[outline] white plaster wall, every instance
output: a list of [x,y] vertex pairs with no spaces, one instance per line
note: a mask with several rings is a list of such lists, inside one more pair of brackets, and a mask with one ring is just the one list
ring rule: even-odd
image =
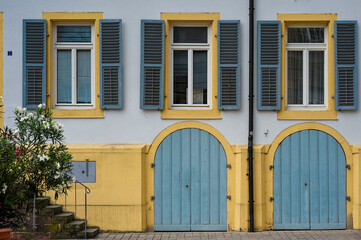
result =
[[[241,23],[241,111],[222,111],[222,120],[199,120],[211,125],[220,131],[231,144],[247,144],[248,130],[248,0],[118,0],[17,0],[0,0],[0,12],[4,13],[4,48],[5,125],[13,125],[13,110],[22,103],[22,19],[42,19],[42,12],[103,12],[104,19],[119,18],[123,19],[123,94],[124,108],[120,110],[105,110],[104,119],[59,119],[65,126],[66,142],[70,144],[128,144],[151,143],[160,132],[170,125],[183,120],[161,120],[159,111],[147,111],[139,109],[140,75],[140,19],[160,19],[160,12],[220,12],[222,20],[233,19],[239,19]],[[277,13],[338,13],[338,20],[357,20],[361,23],[360,11],[361,7],[361,0],[340,1],[336,0],[255,0],[255,20],[277,20]],[[277,120],[277,112],[258,112],[255,108],[255,144],[271,143],[278,134],[287,127],[304,121]],[[334,128],[342,134],[350,144],[361,144],[361,131],[359,127],[361,118],[360,111],[338,112],[338,120],[326,121],[319,121]],[[9,50],[13,51],[13,56],[6,56]],[[256,60],[255,62],[255,87],[256,91]],[[263,134],[264,129],[268,129],[268,135]]]

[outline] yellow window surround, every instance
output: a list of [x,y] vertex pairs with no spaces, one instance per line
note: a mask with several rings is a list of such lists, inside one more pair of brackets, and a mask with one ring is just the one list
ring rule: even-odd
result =
[[94,109],[53,109],[53,118],[103,118],[104,114],[102,109],[100,109],[100,100],[98,96],[100,92],[99,61],[99,38],[96,33],[99,33],[99,20],[103,18],[103,13],[99,12],[43,12],[43,17],[47,22],[47,34],[48,32],[47,42],[47,98],[46,102],[48,107],[53,107],[53,95],[52,97],[53,89],[53,66],[52,62],[53,57],[52,54],[53,45],[52,47],[53,29],[52,22],[90,22],[94,23],[94,39],[95,71],[95,88],[93,93],[91,93],[95,95]]
[[[278,14],[278,19],[281,23],[281,35],[282,33],[281,43],[281,110],[277,112],[278,119],[307,120],[317,120],[315,119],[324,120],[337,120],[337,112],[335,109],[335,100],[333,96],[335,95],[335,67],[334,58],[335,54],[334,49],[334,23],[337,19],[337,14]],[[328,42],[327,49],[328,53],[327,74],[328,77],[326,86],[327,96],[327,110],[286,110],[286,37],[287,24],[296,24],[294,23],[307,24],[326,24],[328,28],[328,37],[327,35]]]
[[[217,105],[218,101],[216,96],[218,92],[217,75],[217,36],[216,38],[217,30],[217,21],[220,20],[220,13],[161,13],[161,18],[165,23],[165,31],[166,35],[165,44],[165,54],[164,58],[165,64],[165,80],[164,84],[165,92],[164,108],[161,112],[161,118],[164,119],[221,119],[221,111],[217,109]],[[212,31],[212,44],[211,48],[212,56],[212,64],[211,62],[212,70],[211,69],[212,77],[211,102],[212,106],[211,109],[201,110],[189,110],[171,109],[170,104],[169,95],[170,97],[169,85],[171,80],[170,75],[170,68],[169,64],[170,48],[169,38],[170,24],[173,23],[178,23],[176,22],[205,23],[211,23]]]

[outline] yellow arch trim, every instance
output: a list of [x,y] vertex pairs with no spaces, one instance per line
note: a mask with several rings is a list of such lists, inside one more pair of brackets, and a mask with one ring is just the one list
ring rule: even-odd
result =
[[[154,228],[154,201],[151,200],[151,196],[154,196],[154,168],[151,167],[151,163],[154,163],[155,155],[157,150],[159,146],[166,137],[174,132],[178,130],[189,128],[194,128],[198,129],[203,130],[214,136],[221,144],[225,151],[227,159],[227,164],[234,165],[235,161],[235,155],[233,150],[230,144],[222,134],[215,128],[207,124],[201,122],[193,121],[183,121],[174,124],[168,127],[158,134],[158,135],[154,140],[150,147],[147,155],[146,164],[146,208],[147,230],[151,232]],[[227,200],[227,226],[228,230],[234,229],[235,223],[235,201],[231,199],[232,200]],[[235,190],[234,184],[235,174],[231,167],[231,169],[227,168],[227,195],[235,196]]]
[[[275,153],[278,147],[283,140],[287,137],[296,132],[304,130],[318,130],[326,133],[333,137],[341,146],[344,151],[346,160],[346,164],[352,165],[353,159],[353,155],[351,147],[346,140],[338,131],[331,127],[327,125],[319,123],[313,122],[307,122],[294,125],[285,129],[275,138],[270,147],[267,153],[265,174],[266,176],[266,204],[267,214],[266,218],[268,223],[270,223],[273,227],[273,202],[269,200],[273,195],[273,171],[269,170],[269,166],[274,164],[274,159]],[[353,186],[353,170],[352,166],[351,169],[347,169],[346,174],[346,194],[351,197],[351,200],[346,202],[347,228],[352,228],[352,224]]]

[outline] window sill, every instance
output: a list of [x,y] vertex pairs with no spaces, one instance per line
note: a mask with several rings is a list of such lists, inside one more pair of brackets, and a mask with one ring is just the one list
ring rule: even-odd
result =
[[52,117],[55,118],[79,118],[104,118],[104,111],[101,109],[52,109],[53,113]]
[[162,110],[161,113],[161,118],[164,119],[221,119],[221,111],[217,109],[212,109],[214,110]]
[[309,111],[303,110],[282,110],[277,112],[277,119],[280,120],[336,120],[338,119],[336,110],[328,110],[324,111],[320,110],[307,110]]

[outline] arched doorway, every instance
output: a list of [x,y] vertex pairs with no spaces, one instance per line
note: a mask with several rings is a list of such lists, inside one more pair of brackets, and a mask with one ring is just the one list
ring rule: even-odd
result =
[[331,136],[324,132],[316,130],[303,130],[294,133],[285,138],[278,147],[275,154],[274,161],[273,191],[274,195],[274,229],[346,229],[346,163],[344,151],[339,143]]
[[154,187],[154,192],[155,196],[154,205],[155,214],[154,219],[154,231],[227,231],[227,161],[225,152],[222,145],[214,136],[203,130],[194,128],[184,128],[176,131],[167,136],[161,143],[156,151],[155,160]]

